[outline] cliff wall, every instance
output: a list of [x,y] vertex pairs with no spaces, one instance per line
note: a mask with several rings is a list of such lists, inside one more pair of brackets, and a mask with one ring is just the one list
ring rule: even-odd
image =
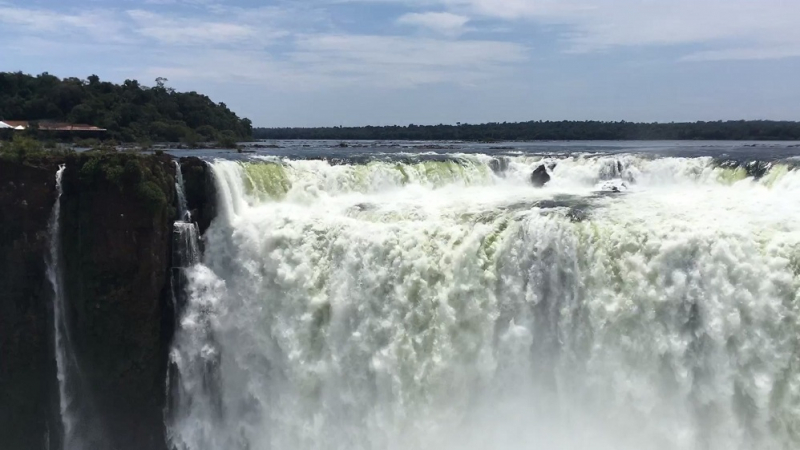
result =
[[63,156],[44,156],[21,161],[0,157],[0,283],[0,447],[7,450],[58,449],[61,431],[53,336],[52,290],[47,280],[45,260],[49,243],[48,220],[56,198],[55,174],[59,164],[66,164],[61,207],[61,266],[65,288],[67,322],[78,367],[76,401],[79,418],[88,447],[121,450],[165,450],[163,411],[166,401],[165,383],[168,354],[174,326],[170,286],[173,222],[175,218],[175,167],[170,157],[127,154],[82,153]]
[[0,447],[8,449],[46,449],[48,442],[54,442],[60,434],[55,360],[53,355],[52,290],[47,280],[45,257],[48,251],[48,220],[56,197],[55,176],[58,165],[55,161],[38,161],[34,163],[0,160],[0,261]]

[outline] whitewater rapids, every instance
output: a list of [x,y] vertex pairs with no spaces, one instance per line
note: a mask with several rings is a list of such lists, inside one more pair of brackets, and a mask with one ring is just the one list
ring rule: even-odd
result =
[[[725,166],[709,158],[656,158],[633,155],[552,157],[520,156],[499,160],[485,155],[452,155],[442,160],[381,160],[353,163],[263,157],[241,162],[219,160],[211,162],[218,196],[217,217],[205,236],[203,261],[186,269],[186,303],[171,356],[178,378],[168,422],[171,443],[179,450],[421,450],[428,449],[721,450],[792,449],[800,447],[800,173],[786,163],[773,163],[756,179],[742,166]],[[553,180],[540,190],[530,186],[530,173],[544,163]]]

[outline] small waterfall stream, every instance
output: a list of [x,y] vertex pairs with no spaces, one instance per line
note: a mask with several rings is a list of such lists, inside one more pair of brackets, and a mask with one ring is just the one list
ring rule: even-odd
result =
[[184,181],[180,165],[177,161],[175,161],[176,171],[176,189],[178,200],[178,211],[179,219],[174,224],[174,244],[173,267],[179,272],[200,262],[199,235],[199,230],[197,224],[192,221],[192,215],[188,208]]
[[60,413],[64,434],[62,448],[66,450],[81,449],[75,432],[77,428],[78,418],[74,408],[71,386],[73,381],[71,376],[77,369],[77,364],[71,344],[67,323],[64,287],[62,282],[61,259],[60,218],[62,187],[62,178],[66,167],[62,164],[56,174],[57,197],[51,214],[48,230],[50,238],[49,251],[47,262],[47,277],[53,289],[54,294],[53,301],[55,351],[57,367],[57,374],[59,390]]

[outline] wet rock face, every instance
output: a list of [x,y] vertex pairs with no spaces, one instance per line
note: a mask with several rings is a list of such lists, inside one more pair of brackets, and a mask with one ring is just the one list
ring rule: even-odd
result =
[[184,179],[185,190],[188,208],[192,216],[192,220],[197,223],[201,234],[205,232],[216,215],[216,190],[211,169],[205,162],[198,158],[194,157],[180,158],[180,163],[181,169]]
[[172,229],[175,212],[174,166],[168,157],[111,154],[107,155],[80,155],[69,160],[64,174],[61,221],[67,317],[76,356],[82,372],[80,382],[84,386],[82,411],[87,412],[85,426],[101,430],[90,445],[121,450],[165,449],[163,414],[167,357],[173,326],[169,287]]
[[493,158],[490,162],[489,165],[491,169],[496,175],[503,176],[509,167],[509,158],[500,156],[502,157]]
[[531,176],[531,182],[534,187],[542,187],[549,182],[551,178],[547,171],[546,167],[542,164],[534,170]]
[[60,450],[61,423],[53,328],[53,293],[45,271],[50,239],[48,225],[56,197],[55,175],[59,164],[66,164],[61,202],[61,264],[65,293],[65,314],[74,352],[80,371],[73,396],[78,410],[79,427],[91,436],[83,441],[87,448],[126,450],[165,450],[164,410],[166,369],[174,322],[169,285],[172,248],[172,225],[175,218],[175,166],[168,156],[87,153],[76,155],[48,155],[21,162],[0,158],[0,275],[0,447],[4,450]]
[[45,449],[48,438],[52,444],[58,440],[60,423],[58,413],[56,369],[53,353],[52,316],[51,307],[52,291],[46,277],[45,256],[49,247],[48,220],[56,197],[55,178],[57,163],[22,163],[0,159],[0,259],[0,447],[9,450]]

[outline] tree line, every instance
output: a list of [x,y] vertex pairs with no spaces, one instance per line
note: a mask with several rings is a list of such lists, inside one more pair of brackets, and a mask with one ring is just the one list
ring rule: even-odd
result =
[[137,80],[127,80],[121,84],[102,81],[94,74],[85,79],[73,78],[61,79],[47,73],[34,76],[16,72],[0,72],[0,120],[41,121],[58,121],[93,125],[107,130],[104,138],[127,142],[155,141],[164,142],[188,142],[249,140],[252,134],[252,124],[249,119],[240,118],[223,103],[215,103],[209,97],[193,92],[178,92],[166,86],[166,79],[158,78],[154,87],[143,86]]
[[695,122],[689,123],[652,123],[585,121],[533,121],[517,123],[490,123],[482,124],[430,125],[343,127],[313,128],[256,128],[252,135],[257,139],[317,139],[340,140],[444,140],[499,141],[566,140],[800,140],[800,122],[782,121],[740,121]]

